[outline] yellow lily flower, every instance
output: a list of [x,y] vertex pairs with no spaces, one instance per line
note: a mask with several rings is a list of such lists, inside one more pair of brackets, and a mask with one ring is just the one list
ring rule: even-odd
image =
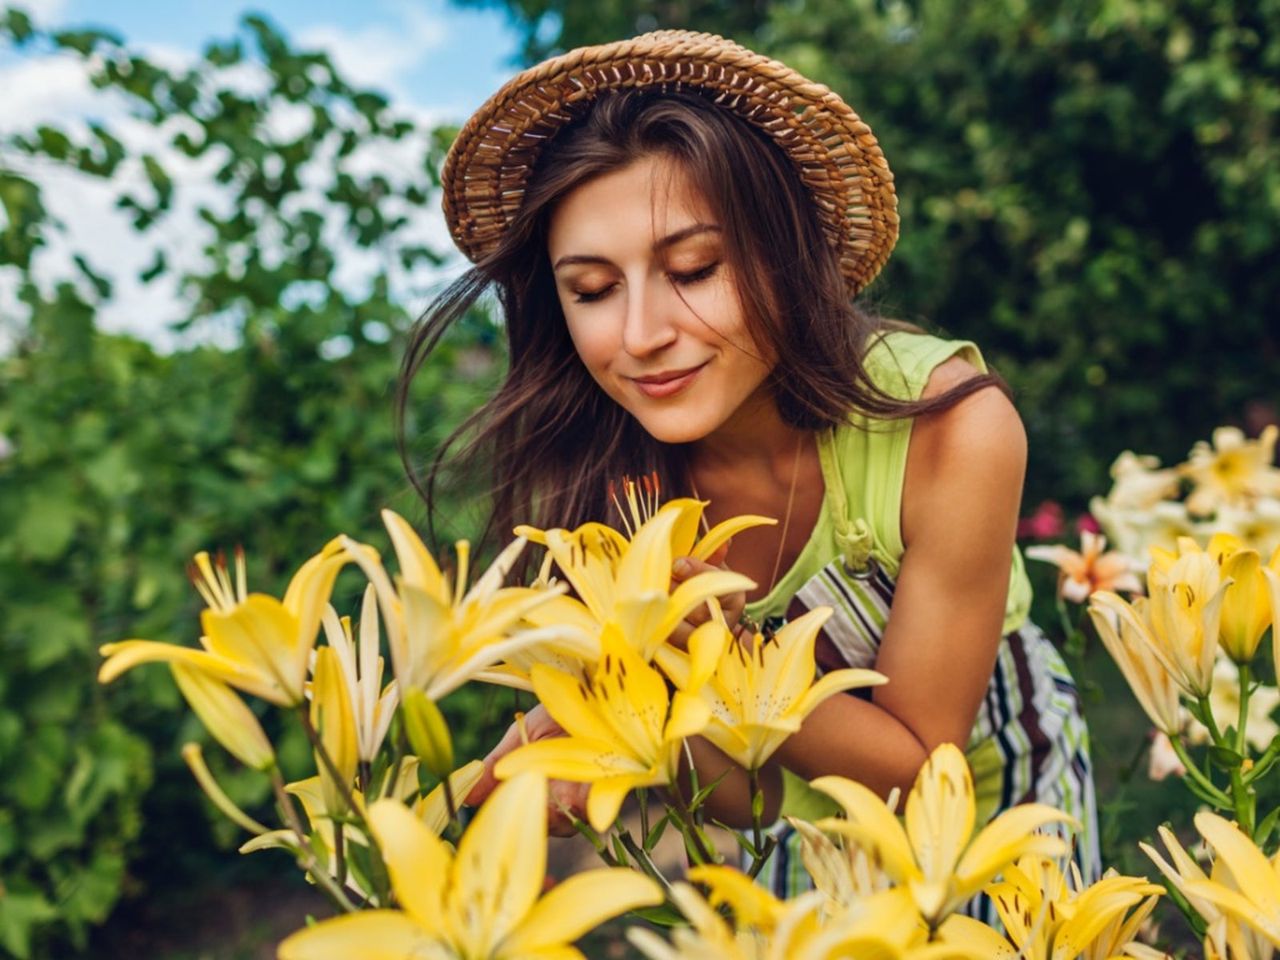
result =
[[1224,581],[1214,557],[1189,538],[1180,538],[1176,554],[1156,548],[1151,549],[1152,564],[1148,574],[1149,611],[1152,630],[1148,637],[1156,641],[1155,651],[1189,695],[1195,697],[1208,695],[1212,687],[1212,673],[1219,646],[1221,608],[1229,582]]
[[[628,938],[649,960],[843,960],[853,957],[881,960],[984,960],[987,955],[943,944],[929,944],[910,896],[902,889],[878,891],[836,912],[826,912],[822,895],[814,891],[783,903],[740,874],[726,867],[700,867],[690,871],[690,879],[708,886],[709,892],[705,898],[687,883],[673,884],[672,899],[691,924],[673,929],[670,944],[650,930],[628,929]],[[726,905],[731,909],[735,923],[731,925],[717,908]]]
[[1135,597],[1130,603],[1113,593],[1099,592],[1090,597],[1089,613],[1096,630],[1108,652],[1119,667],[1141,707],[1158,730],[1170,736],[1177,735],[1184,723],[1178,683],[1154,652],[1153,645],[1147,638],[1151,630],[1147,597]]
[[1267,565],[1262,571],[1267,584],[1271,615],[1273,665],[1280,665],[1280,547],[1278,547],[1271,557]]
[[379,654],[380,643],[376,594],[371,585],[365,591],[362,603],[358,640],[353,634],[349,618],[339,618],[332,607],[327,607],[322,622],[329,646],[335,650],[350,697],[358,744],[358,756],[361,761],[372,763],[385,738],[399,701],[399,687],[394,679],[383,688],[384,663]]
[[224,564],[214,565],[203,551],[195,556],[196,587],[209,605],[201,614],[203,650],[152,641],[132,639],[104,645],[99,651],[107,658],[99,670],[99,681],[106,683],[139,664],[150,662],[183,662],[237,688],[281,706],[296,706],[302,702],[309,660],[336,575],[349,559],[335,540],[300,567],[289,584],[283,602],[267,595],[247,593],[243,554],[237,555],[237,574],[234,586]]
[[1099,881],[1083,889],[1078,873],[1074,874],[1075,883],[1070,885],[1053,861],[1028,855],[1003,870],[1004,880],[990,885],[987,891],[994,902],[1010,941],[999,951],[993,950],[989,955],[1000,960],[1022,958],[1029,960],[1108,960],[1127,954],[1140,926],[1153,909],[1163,887],[1141,878],[1122,876],[1110,871]]
[[1270,960],[1274,950],[1265,937],[1240,923],[1236,918],[1226,914],[1213,902],[1192,891],[1191,884],[1212,881],[1233,890],[1240,891],[1223,861],[1215,861],[1208,876],[1167,827],[1160,826],[1157,831],[1171,861],[1166,861],[1152,846],[1140,842],[1139,846],[1171,884],[1184,896],[1192,908],[1206,921],[1208,928],[1205,944],[1206,960],[1215,956],[1221,960]]
[[662,675],[639,656],[617,627],[609,623],[601,632],[602,658],[584,681],[543,664],[534,666],[531,679],[538,698],[568,735],[536,741],[515,749],[499,761],[494,772],[502,780],[533,769],[548,777],[591,784],[587,804],[588,821],[599,832],[611,826],[627,793],[637,787],[670,785],[676,778],[680,747],[684,739],[702,732],[711,716],[708,706],[693,693],[677,690],[672,697]]
[[[449,822],[449,810],[443,781],[427,794],[412,804],[411,808],[415,815],[437,836],[442,835]],[[450,790],[456,802],[461,802],[478,782],[484,771],[484,763],[474,759],[448,776]],[[416,793],[417,784],[415,775],[412,787]]]
[[369,821],[387,866],[400,910],[384,909],[360,912],[317,923],[288,937],[279,947],[279,960],[400,960],[412,956],[499,960],[538,957],[586,960],[571,942],[603,921],[633,908],[661,903],[662,891],[652,880],[626,868],[590,870],[566,879],[541,898],[546,866],[546,780],[530,773],[499,786],[461,839],[456,855],[402,805],[392,800],[380,800],[369,808]]
[[1143,506],[1126,506],[1097,496],[1090,500],[1089,510],[1117,551],[1135,560],[1135,566],[1142,566],[1152,547],[1175,549],[1178,537],[1194,535],[1198,529],[1181,501],[1164,500]]
[[[637,528],[630,539],[614,529],[598,523],[588,523],[572,531],[557,529],[540,532],[523,526],[516,532],[540,537],[576,593],[578,600],[565,599],[553,612],[564,617],[562,608],[580,602],[587,612],[573,615],[574,623],[618,624],[646,661],[652,660],[659,647],[688,614],[714,597],[752,589],[756,583],[739,573],[717,570],[697,574],[671,590],[671,570],[678,546],[694,550],[693,539],[701,509],[700,501],[678,500],[663,505]],[[719,546],[732,532],[760,523],[762,518],[744,517],[716,526],[730,532],[704,538],[695,552],[710,554],[705,545]],[[528,618],[536,625],[544,625],[543,613],[536,611]]]
[[1223,581],[1215,559],[1189,538],[1180,538],[1176,554],[1157,548],[1151,549],[1152,565],[1148,573],[1148,599],[1145,607],[1138,608],[1112,593],[1102,590],[1092,596],[1091,606],[1110,611],[1122,624],[1121,632],[1144,643],[1186,695],[1194,699],[1208,695],[1212,689],[1214,664],[1217,656],[1221,608],[1229,581]]
[[1188,462],[1179,469],[1193,482],[1194,488],[1187,500],[1188,509],[1195,515],[1211,514],[1222,505],[1247,505],[1260,496],[1280,496],[1280,471],[1273,466],[1276,443],[1280,430],[1274,424],[1266,427],[1257,440],[1249,441],[1240,429],[1233,427],[1219,427],[1213,432],[1212,444],[1200,441],[1192,449]]
[[[636,480],[624,477],[621,498],[610,484],[610,495],[622,521],[624,532],[601,524],[588,524],[614,548],[624,547],[662,508],[677,511],[678,519],[670,534],[673,557],[688,556],[704,562],[735,535],[753,527],[778,524],[776,519],[757,515],[742,515],[726,519],[698,537],[705,509],[710,502],[689,498],[678,498],[662,503],[659,480],[655,474]],[[546,531],[526,525],[516,528],[516,534],[542,546],[547,546]]]
[[[689,639],[690,657],[670,647],[659,650],[656,661],[679,688],[701,696],[711,710],[711,720],[703,735],[744,769],[759,769],[821,702],[841,691],[884,684],[888,678],[874,670],[849,668],[830,671],[816,680],[814,650],[817,634],[832,612],[830,607],[819,607],[786,624],[767,640],[758,632],[749,640],[736,639],[721,622],[712,621],[699,627]],[[694,664],[706,644],[717,652],[727,649],[721,656],[705,658],[715,667],[708,680]]]
[[1123,451],[1109,469],[1114,482],[1106,501],[1116,507],[1128,510],[1149,508],[1161,501],[1177,495],[1178,489],[1178,474],[1175,468],[1161,468],[1159,459],[1149,455],[1136,455],[1131,451]]
[[[793,817],[786,817],[801,838],[801,859],[807,872],[814,882],[814,888],[826,894],[830,906],[837,908],[848,907],[872,894],[891,887],[894,881],[879,867],[862,847],[852,843],[845,843],[842,838],[833,838],[808,821]],[[887,804],[891,810],[896,807],[896,790]]]
[[1270,859],[1232,823],[1215,814],[1203,810],[1195,816],[1195,824],[1199,832],[1214,850],[1217,861],[1229,872],[1230,882],[1224,877],[1217,879],[1196,879],[1185,883],[1188,895],[1210,902],[1224,913],[1257,932],[1275,946],[1280,946],[1280,853]]
[[1239,537],[1246,546],[1257,551],[1262,558],[1272,556],[1280,547],[1280,496],[1259,498],[1247,508],[1223,506],[1214,516],[1213,525],[1216,531],[1229,532]]
[[[333,647],[321,647],[315,651],[315,667],[311,688],[310,722],[318,734],[320,748],[316,750],[315,761],[323,789],[326,812],[336,816],[348,810],[344,793],[352,791],[359,760],[358,744],[355,720],[351,705],[351,694],[347,687],[337,653]],[[322,759],[321,748],[333,767]]]
[[1239,664],[1246,664],[1252,661],[1262,637],[1270,625],[1271,611],[1267,582],[1258,553],[1233,534],[1218,532],[1210,540],[1206,550],[1217,562],[1223,579],[1232,581],[1225,591],[1220,617],[1220,645],[1229,657]]
[[256,716],[229,686],[216,678],[181,662],[173,662],[170,667],[178,686],[184,697],[210,734],[229,752],[248,767],[261,771],[270,770],[276,762],[273,748]]
[[844,808],[847,819],[826,818],[815,824],[820,828],[842,835],[863,848],[894,881],[908,890],[927,924],[934,930],[949,915],[982,890],[983,886],[1019,857],[1030,854],[1050,857],[1067,855],[1070,847],[1063,838],[1035,832],[1051,823],[1079,826],[1068,814],[1043,804],[1024,804],[1003,812],[974,837],[976,807],[972,777],[963,753],[952,743],[938,745],[922,768],[906,802],[904,823],[900,823],[884,802],[867,786],[833,775],[813,780],[810,785],[832,797]]
[[417,688],[436,701],[489,668],[516,649],[573,633],[571,627],[551,626],[545,631],[519,630],[520,624],[532,611],[555,596],[557,591],[501,586],[526,541],[518,540],[507,546],[469,590],[464,589],[468,580],[469,546],[465,541],[456,544],[458,569],[452,581],[442,573],[422,541],[405,520],[387,509],[382,514],[395,550],[400,570],[394,585],[373,549],[345,537],[339,539],[350,557],[361,567],[376,591],[384,619],[394,672],[400,689]]

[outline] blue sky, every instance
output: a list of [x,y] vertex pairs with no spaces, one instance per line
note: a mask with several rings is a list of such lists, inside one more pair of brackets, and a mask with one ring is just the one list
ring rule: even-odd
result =
[[241,16],[248,11],[263,13],[299,44],[325,46],[355,80],[385,88],[396,100],[408,99],[414,106],[464,116],[513,73],[518,38],[505,13],[495,9],[462,9],[442,0],[264,0],[258,3],[185,0],[32,0],[15,0],[14,5],[29,7],[42,22],[63,25],[92,25],[112,28],[132,44],[198,51],[208,40],[232,35]]
[[[265,0],[251,5],[213,0],[0,0],[0,10],[10,5],[22,7],[43,27],[105,27],[120,35],[128,45],[169,66],[193,62],[209,40],[230,38],[246,10],[266,14],[299,48],[325,50],[348,82],[387,93],[397,113],[415,120],[423,136],[438,123],[461,123],[517,69],[513,59],[520,43],[505,14],[495,10],[460,9],[443,0]],[[115,296],[99,308],[96,321],[105,329],[129,332],[164,347],[207,337],[217,340],[219,330],[176,335],[170,324],[185,312],[176,274],[203,258],[198,203],[218,201],[209,173],[175,152],[162,133],[129,116],[119,99],[104,95],[90,84],[83,61],[43,48],[17,54],[0,48],[0,134],[31,130],[43,122],[73,131],[89,119],[104,123],[137,154],[151,152],[164,163],[183,195],[146,243],[139,239],[115,205],[114,187],[61,168],[29,164],[21,170],[42,186],[44,203],[64,227],[38,257],[37,281],[49,286],[72,271],[67,265],[73,252],[84,251],[98,270],[116,281]],[[376,257],[341,243],[341,230],[335,226],[335,242],[342,248],[335,284],[357,291],[379,268]],[[0,268],[0,353],[21,324],[13,273]],[[416,233],[403,239],[446,251],[452,248],[439,209],[431,209],[412,225]],[[138,282],[152,243],[164,244],[175,274],[149,286]],[[422,144],[406,143],[400,154],[377,154],[369,162],[389,175],[418,166]],[[414,313],[421,305],[422,292],[436,275],[393,277],[393,285]],[[140,170],[130,167],[117,173],[117,180],[142,182]]]

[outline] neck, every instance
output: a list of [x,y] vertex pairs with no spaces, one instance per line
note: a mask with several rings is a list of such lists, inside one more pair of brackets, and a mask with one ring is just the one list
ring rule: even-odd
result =
[[808,432],[786,424],[782,419],[771,397],[765,395],[752,398],[727,422],[714,433],[691,445],[689,467],[695,479],[731,475],[745,482],[750,477],[765,477],[775,485],[783,488],[790,483],[798,448],[802,445]]

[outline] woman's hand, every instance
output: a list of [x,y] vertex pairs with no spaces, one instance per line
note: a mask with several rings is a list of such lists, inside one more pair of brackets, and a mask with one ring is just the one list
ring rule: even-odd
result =
[[[478,807],[499,784],[493,772],[498,761],[525,743],[565,735],[563,728],[553,719],[542,705],[538,704],[524,716],[523,722],[512,723],[503,737],[484,759],[484,770],[479,780],[467,796],[465,804]],[[548,833],[554,836],[567,837],[577,833],[570,816],[585,820],[586,800],[590,785],[553,779],[548,781]]]
[[[685,556],[677,558],[673,564],[672,579],[676,585],[699,574],[716,570],[729,570],[724,562],[731,542],[726,542],[704,561]],[[678,626],[669,639],[671,643],[681,649],[686,649],[688,638],[697,627],[711,619],[709,604],[703,604],[691,612]],[[736,633],[747,602],[745,591],[722,596],[719,600],[726,624]]]

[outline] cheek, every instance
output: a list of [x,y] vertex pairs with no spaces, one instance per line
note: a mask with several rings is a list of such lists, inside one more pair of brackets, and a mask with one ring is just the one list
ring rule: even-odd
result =
[[607,324],[591,322],[580,317],[566,319],[567,330],[574,347],[582,362],[591,374],[598,379],[600,375],[609,365],[617,350],[615,339]]

